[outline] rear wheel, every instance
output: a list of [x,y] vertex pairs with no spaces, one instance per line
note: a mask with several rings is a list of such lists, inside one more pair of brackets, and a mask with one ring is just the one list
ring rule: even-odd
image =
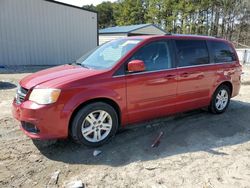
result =
[[71,129],[71,135],[74,141],[90,146],[99,146],[103,144],[109,140],[116,132],[118,127],[118,119],[117,114],[113,107],[108,104],[101,102],[95,102],[97,103],[92,103],[84,107],[78,111],[74,118],[72,122]]
[[224,113],[227,108],[230,102],[231,95],[231,91],[228,86],[224,85],[220,85],[222,86],[218,87],[214,94],[211,102],[209,108],[212,113],[217,114]]

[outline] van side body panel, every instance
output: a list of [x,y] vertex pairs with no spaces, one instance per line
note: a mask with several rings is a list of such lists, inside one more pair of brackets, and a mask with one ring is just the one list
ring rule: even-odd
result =
[[[17,104],[15,98],[12,107],[13,116],[20,121],[33,123],[42,131],[34,134],[24,130],[25,134],[32,138],[44,139],[61,138],[67,138],[69,133],[70,121],[76,110],[84,104],[94,100],[105,99],[110,100],[118,106],[120,115],[120,122],[123,127],[129,124],[140,122],[176,113],[194,109],[204,107],[209,105],[214,92],[219,85],[225,82],[232,84],[232,97],[236,96],[239,92],[240,88],[241,66],[232,44],[222,39],[200,36],[201,37],[170,35],[164,36],[135,36],[143,39],[135,48],[131,50],[110,69],[101,71],[84,69],[81,67],[67,65],[63,67],[43,71],[20,82],[21,87],[28,89],[30,93],[34,87],[47,88],[60,86],[61,94],[57,102],[53,104],[45,105],[38,105],[28,99],[28,94],[22,104]],[[148,43],[158,40],[174,40],[176,39],[214,41],[221,41],[231,46],[237,58],[233,62],[215,63],[211,61],[211,49],[208,49],[210,60],[209,64],[186,67],[178,67],[177,53],[174,46],[172,50],[173,54],[173,67],[168,70],[160,70],[149,73],[131,74],[126,71],[126,64],[129,58],[138,50]],[[46,74],[51,76],[49,80]]]

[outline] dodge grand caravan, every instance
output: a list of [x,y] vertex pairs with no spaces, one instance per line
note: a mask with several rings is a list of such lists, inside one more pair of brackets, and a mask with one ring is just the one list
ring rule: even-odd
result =
[[231,43],[225,40],[211,37],[183,35],[168,35],[164,36],[141,36],[119,39],[104,44],[79,59],[75,63],[52,68],[29,75],[20,81],[14,101],[12,111],[15,118],[21,122],[21,128],[31,139],[53,139],[70,137],[77,142],[92,146],[97,146],[103,144],[121,128],[138,122],[199,108],[208,107],[211,112],[215,114],[223,113],[227,108],[231,98],[238,94],[240,88],[241,66],[235,51]]

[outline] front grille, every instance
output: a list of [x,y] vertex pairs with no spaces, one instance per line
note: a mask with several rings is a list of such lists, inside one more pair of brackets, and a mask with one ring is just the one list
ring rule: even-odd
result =
[[26,96],[28,92],[28,89],[26,89],[22,87],[21,87],[19,84],[17,88],[16,99],[16,103],[18,104],[22,103],[25,99]]

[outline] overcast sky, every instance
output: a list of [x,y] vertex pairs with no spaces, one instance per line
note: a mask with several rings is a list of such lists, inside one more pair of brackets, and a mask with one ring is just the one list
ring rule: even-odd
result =
[[113,2],[117,0],[55,0],[58,1],[65,3],[70,4],[77,6],[81,6],[80,7],[84,5],[88,5],[92,4],[95,5],[99,4],[104,1],[109,1]]

